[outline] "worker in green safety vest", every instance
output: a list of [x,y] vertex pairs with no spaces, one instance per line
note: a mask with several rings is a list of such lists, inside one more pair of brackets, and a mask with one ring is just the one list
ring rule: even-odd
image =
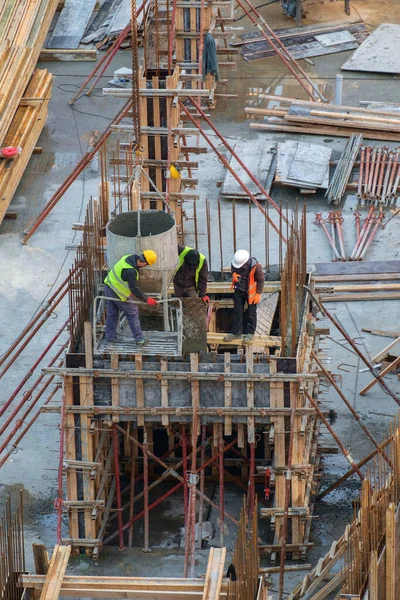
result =
[[152,250],[145,250],[139,255],[125,255],[111,268],[104,281],[104,291],[107,302],[107,309],[105,329],[105,338],[107,342],[115,343],[120,311],[125,314],[135,342],[137,346],[145,346],[149,342],[144,337],[141,329],[138,306],[131,300],[138,300],[152,306],[157,305],[157,301],[153,298],[148,296],[143,293],[139,285],[140,274],[139,273],[140,269],[154,265],[157,259],[156,253]]
[[207,293],[208,271],[208,265],[205,256],[195,249],[188,246],[178,245],[179,263],[173,280],[175,296],[180,298],[191,297],[200,297],[207,305],[210,301]]

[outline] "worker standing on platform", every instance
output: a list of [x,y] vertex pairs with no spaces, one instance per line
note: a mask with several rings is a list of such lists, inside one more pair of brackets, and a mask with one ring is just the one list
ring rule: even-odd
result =
[[211,301],[207,295],[208,267],[206,257],[197,250],[188,246],[178,245],[179,262],[176,273],[173,280],[174,286],[174,293],[177,298],[195,297],[199,297],[207,304]]
[[[232,332],[225,336],[224,341],[232,341],[243,337],[243,342],[247,344],[251,343],[253,339],[257,324],[257,306],[261,299],[265,279],[262,265],[245,250],[238,250],[234,255],[231,268],[232,278],[232,284],[231,289],[234,289],[234,300]],[[247,310],[244,309],[247,303]]]
[[121,309],[125,313],[135,341],[138,346],[145,346],[148,342],[144,338],[141,328],[139,316],[139,310],[137,304],[126,301],[137,299],[142,301],[151,306],[155,306],[158,302],[153,298],[149,297],[144,294],[140,288],[139,283],[139,269],[144,268],[155,263],[157,259],[156,253],[152,250],[144,250],[141,255],[125,255],[117,262],[109,272],[104,281],[105,287],[105,296],[109,299],[107,302],[107,311],[105,329],[105,337],[107,341],[111,342],[115,341],[119,315]]

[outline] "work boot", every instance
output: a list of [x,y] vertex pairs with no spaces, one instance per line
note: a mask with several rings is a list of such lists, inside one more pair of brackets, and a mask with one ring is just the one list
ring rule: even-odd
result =
[[142,340],[137,340],[135,341],[136,345],[140,347],[147,346],[149,342],[149,340],[145,338],[140,339]]
[[223,339],[223,341],[228,342],[230,342],[236,339],[238,339],[242,338],[242,334],[240,334],[228,333]]
[[254,338],[254,334],[245,334],[243,338],[243,343],[246,344],[250,344],[252,343]]

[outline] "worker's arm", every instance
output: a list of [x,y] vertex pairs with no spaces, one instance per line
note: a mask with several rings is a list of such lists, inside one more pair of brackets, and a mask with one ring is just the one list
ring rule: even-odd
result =
[[207,295],[208,272],[209,274],[207,260],[205,259],[202,267],[199,274],[198,289],[200,299]]
[[144,302],[147,302],[148,298],[142,291],[136,278],[136,273],[134,269],[124,269],[121,274],[121,278],[127,282],[131,292],[134,297]]
[[255,280],[257,284],[256,291],[257,294],[261,294],[263,293],[265,277],[264,274],[261,264],[258,264],[255,271]]

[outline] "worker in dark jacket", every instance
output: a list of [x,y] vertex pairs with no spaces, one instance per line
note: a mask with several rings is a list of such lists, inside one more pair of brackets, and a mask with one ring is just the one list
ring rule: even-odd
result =
[[111,342],[115,341],[120,309],[125,313],[135,341],[138,346],[144,346],[148,342],[144,338],[141,328],[139,317],[139,310],[137,304],[126,301],[137,299],[142,301],[151,306],[157,305],[157,301],[153,298],[146,296],[139,287],[139,269],[144,268],[155,263],[157,259],[156,253],[152,250],[146,250],[140,255],[125,255],[119,260],[109,272],[104,281],[105,287],[105,296],[109,299],[107,302],[107,311],[105,329],[105,337],[107,341]]
[[179,262],[176,273],[173,280],[175,296],[179,298],[192,297],[200,297],[207,305],[210,300],[207,294],[208,270],[207,260],[204,255],[197,250],[188,246],[178,245]]
[[[232,332],[225,336],[224,341],[230,341],[241,338],[244,333],[243,342],[248,344],[252,342],[257,324],[257,306],[260,302],[263,290],[265,277],[261,264],[245,250],[238,250],[233,257],[231,269],[232,275],[232,289],[234,289],[234,302]],[[244,309],[247,303],[247,310]]]

